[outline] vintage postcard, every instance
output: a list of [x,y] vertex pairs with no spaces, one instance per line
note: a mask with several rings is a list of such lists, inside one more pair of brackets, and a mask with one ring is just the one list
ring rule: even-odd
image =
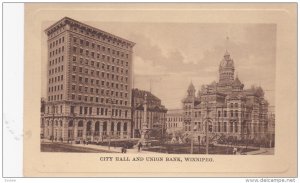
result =
[[24,176],[50,177],[54,176],[111,177],[145,176],[164,177],[291,177],[296,176],[297,149],[296,88],[296,65],[297,61],[296,40],[296,3],[242,3],[238,4],[172,3],[155,4],[149,3],[65,3],[49,4],[27,3],[25,7],[25,57],[24,132],[33,134],[24,140]]

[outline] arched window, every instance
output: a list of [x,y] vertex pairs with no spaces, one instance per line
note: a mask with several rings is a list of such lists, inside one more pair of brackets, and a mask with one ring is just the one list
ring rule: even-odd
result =
[[78,123],[78,127],[83,127],[83,121],[79,121]]
[[87,131],[91,131],[91,125],[92,125],[90,120],[87,124],[86,129]]
[[68,127],[73,127],[73,121],[71,120],[70,122],[69,120]]

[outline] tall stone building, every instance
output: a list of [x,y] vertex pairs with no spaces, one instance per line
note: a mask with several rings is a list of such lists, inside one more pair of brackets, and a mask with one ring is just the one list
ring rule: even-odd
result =
[[109,138],[129,138],[131,129],[131,92],[132,70],[132,50],[135,43],[112,34],[69,18],[65,17],[44,30],[48,37],[47,44],[48,48],[47,61],[47,100],[45,107],[44,122],[44,136],[49,139],[64,140],[70,139],[79,140],[101,140]]
[[[156,137],[162,134],[159,132],[164,132],[165,130],[165,126],[167,109],[161,104],[161,100],[150,92],[142,90],[137,89],[133,89],[132,93],[133,97],[132,96],[133,112],[133,137],[136,138],[140,138],[143,130],[147,131],[147,136],[150,138],[151,134],[155,137]],[[143,123],[145,119],[146,116],[146,123],[145,127],[143,127]]]
[[211,139],[216,139],[222,136],[231,137],[238,139],[260,139],[265,137],[268,131],[267,126],[268,103],[264,98],[264,90],[260,87],[252,87],[248,89],[244,89],[244,84],[239,80],[238,76],[234,77],[234,70],[235,72],[234,62],[231,58],[229,53],[226,51],[222,60],[219,66],[219,81],[210,84],[202,87],[200,91],[196,94],[195,86],[191,83],[187,91],[187,96],[182,100],[184,113],[184,129],[190,135],[193,129],[196,139],[199,135],[202,140],[206,135],[206,128]]

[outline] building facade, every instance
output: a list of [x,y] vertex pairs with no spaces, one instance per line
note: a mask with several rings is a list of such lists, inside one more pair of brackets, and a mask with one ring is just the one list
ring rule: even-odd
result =
[[183,115],[184,111],[181,109],[171,109],[173,110],[168,110],[166,116],[166,125],[167,133],[174,133],[175,131],[179,131],[184,129],[183,119]]
[[268,103],[264,98],[264,92],[262,88],[253,86],[249,89],[244,89],[244,84],[239,80],[238,76],[234,77],[234,70],[235,72],[234,62],[231,58],[229,53],[226,51],[219,67],[219,82],[213,82],[208,85],[203,86],[196,96],[196,91],[192,83],[190,85],[187,91],[187,97],[182,100],[184,113],[183,120],[184,118],[184,128],[187,133],[193,132],[195,134],[194,138],[199,136],[203,141],[207,133],[211,138],[212,140],[223,136],[227,137],[231,136],[236,139],[258,139],[265,138],[268,130],[267,126]]
[[[167,109],[161,104],[161,100],[154,95],[150,92],[142,90],[137,89],[133,89],[132,91],[133,117],[133,127],[132,125],[133,133],[133,137],[136,138],[140,138],[144,129],[147,133],[148,137],[150,137],[152,133],[154,137],[156,132],[164,132],[165,130],[165,125]],[[143,123],[145,119],[146,117],[145,127],[143,127]]]
[[45,105],[44,124],[44,135],[46,139],[64,140],[89,140],[93,141],[111,138],[129,138],[131,129],[131,106],[132,54],[135,43],[69,18],[65,17],[44,30],[48,37],[47,44],[48,48],[47,65],[47,101]]

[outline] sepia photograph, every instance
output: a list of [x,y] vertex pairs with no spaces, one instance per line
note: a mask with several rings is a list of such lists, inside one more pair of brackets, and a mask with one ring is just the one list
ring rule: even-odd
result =
[[276,28],[276,24],[206,24],[184,23],[147,23],[81,22],[67,16],[46,27],[43,43],[47,55],[42,58],[43,68],[43,88],[41,102],[41,152],[81,152],[132,153],[203,154],[252,155],[274,155],[275,139],[275,98]]
[[295,4],[257,3],[251,4],[163,3],[66,3],[32,4],[25,5],[25,56],[24,133],[29,135],[24,141],[24,174],[28,176],[128,176],[149,177],[182,176],[192,177],[203,176],[224,177],[257,176],[282,176],[293,175],[295,169],[296,147],[296,113],[294,104],[296,83]]

